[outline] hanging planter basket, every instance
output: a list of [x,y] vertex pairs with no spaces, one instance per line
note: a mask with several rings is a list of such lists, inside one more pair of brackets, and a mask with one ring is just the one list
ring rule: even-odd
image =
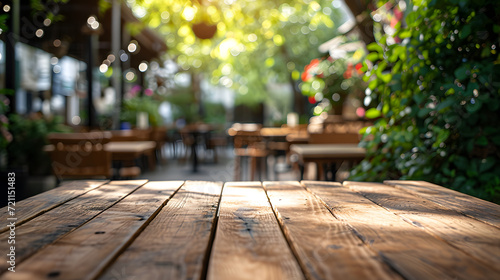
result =
[[217,25],[215,24],[208,24],[205,22],[199,22],[201,23],[196,23],[192,25],[192,29],[196,37],[200,38],[201,39],[209,39],[213,38],[213,37],[217,31]]

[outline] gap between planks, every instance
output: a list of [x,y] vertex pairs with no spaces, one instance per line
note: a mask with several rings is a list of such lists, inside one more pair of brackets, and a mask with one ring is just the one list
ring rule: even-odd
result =
[[[110,182],[108,181],[68,181],[53,189],[25,199],[21,201],[16,201],[13,206],[16,220],[16,226],[19,226],[53,209],[67,202],[83,195]],[[7,221],[10,216],[9,209],[9,205],[0,209],[0,220]],[[0,227],[0,234],[10,229],[8,226]]]
[[357,279],[370,278],[401,279],[401,275],[392,269],[381,257],[376,255],[359,237],[346,222],[337,219],[319,198],[305,189],[303,185],[295,182],[264,182],[264,186],[276,216],[290,246],[301,266],[307,279],[341,279],[352,278]]
[[[357,185],[371,187],[375,191],[380,189],[374,187],[374,183],[368,183],[346,182],[348,187],[324,182],[304,182],[308,189],[325,202],[334,214],[338,214],[340,218],[345,219],[370,247],[384,257],[385,261],[407,278],[418,277],[422,278],[435,277],[439,278],[446,277],[470,277],[480,279],[490,277],[498,273],[495,269],[475,259],[469,254],[444,241],[442,237],[427,231],[394,212],[366,193],[358,189]],[[380,197],[390,201],[394,200],[399,201],[397,205],[404,206],[415,199],[404,195],[405,191],[393,189],[380,190],[382,193]],[[412,248],[412,254],[406,251],[405,247]],[[373,225],[377,225],[378,230],[374,231]],[[400,200],[398,194],[405,197]],[[379,214],[372,216],[371,212]],[[391,187],[379,184],[379,186]],[[401,234],[395,234],[400,230]],[[436,247],[441,249],[436,251]]]
[[[20,226],[16,228],[16,239],[24,239],[20,246],[16,246],[16,262],[19,266],[27,259],[37,251],[46,246],[53,243],[79,228],[129,195],[146,183],[146,180],[136,180],[132,181],[113,181],[103,185],[99,189],[95,188],[46,212],[32,219]],[[8,245],[6,240],[8,232],[0,233],[0,251],[3,251],[4,247]],[[3,262],[7,255],[0,256],[0,274],[4,273],[7,268],[7,262]],[[105,199],[97,192],[102,192],[103,190],[111,195],[111,198]],[[113,189],[120,186],[121,190],[117,192]],[[83,201],[82,205],[77,204],[78,201]],[[71,224],[62,224],[65,222],[70,222],[71,219]]]
[[172,195],[176,191],[182,186],[182,182],[173,181],[168,183],[164,182],[150,182],[141,186],[135,191],[117,203],[69,234],[50,244],[19,265],[19,271],[14,275],[9,274],[5,279],[20,279],[15,276],[32,279],[47,276],[53,279],[93,279],[103,270],[139,235],[141,231],[161,209]]
[[225,184],[223,190],[219,207],[220,212],[216,234],[211,255],[207,279],[212,280],[253,279],[304,279],[304,275],[277,221],[261,182],[231,182]]

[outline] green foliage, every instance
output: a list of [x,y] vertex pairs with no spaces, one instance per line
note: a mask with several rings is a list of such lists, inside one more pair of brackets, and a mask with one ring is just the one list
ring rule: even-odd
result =
[[500,112],[500,61],[497,51],[500,36],[500,3],[495,0],[448,0],[438,1],[422,0],[417,8],[408,7],[409,13],[406,18],[407,26],[397,31],[396,35],[403,39],[402,43],[389,45],[385,36],[368,48],[373,52],[367,57],[376,64],[366,76],[370,78],[369,87],[372,92],[371,97],[378,102],[377,107],[383,115],[374,125],[365,130],[362,145],[368,149],[367,158],[351,172],[351,180],[379,181],[389,179],[413,179],[430,181],[466,193],[500,203],[500,131],[498,127]]
[[[6,115],[10,110],[10,101],[7,97],[7,95],[12,95],[12,91],[7,89],[0,89],[0,156],[5,155],[5,150],[7,146],[12,140],[12,135],[9,131],[9,121]],[[4,166],[0,166],[0,168]]]
[[216,124],[224,125],[226,122],[226,110],[223,104],[220,103],[206,102],[203,104],[204,116],[205,114],[204,121],[205,123]]
[[159,113],[159,106],[160,102],[151,96],[144,95],[142,96],[137,96],[123,101],[123,108],[121,112],[120,120],[128,122],[133,125],[136,125],[137,115],[138,112],[144,112],[148,113],[148,121],[151,126],[156,127],[162,125],[162,119]]
[[52,132],[69,132],[72,130],[63,124],[62,117],[44,118],[40,116],[36,115],[28,117],[12,113],[9,117],[9,130],[12,135],[13,141],[7,146],[8,166],[13,167],[28,166],[29,173],[34,175],[47,174],[50,172],[50,166],[45,163],[50,163],[48,156],[43,150],[44,145],[48,145],[47,135]]
[[362,81],[363,74],[361,61],[364,56],[364,52],[361,48],[336,59],[329,56],[325,59],[313,59],[304,69],[301,76],[303,82],[299,85],[301,89],[302,94],[309,97],[309,102],[313,104],[320,102],[313,110],[314,115],[318,115],[325,111],[327,112],[333,108],[334,114],[342,115],[342,107],[348,95],[352,95],[356,97],[360,97],[364,95],[362,90],[366,84]]
[[[267,100],[269,94],[266,87],[267,83],[290,83],[290,77],[298,74],[311,59],[320,56],[318,46],[334,37],[336,33],[335,26],[339,25],[342,19],[339,11],[334,8],[331,0],[304,1],[300,0],[283,0],[269,1],[265,0],[249,1],[244,0],[224,1],[210,1],[174,0],[170,1],[152,0],[133,0],[127,2],[137,10],[148,10],[141,19],[144,25],[154,29],[161,35],[165,36],[169,55],[174,58],[183,70],[208,73],[212,83],[234,89],[237,94],[236,104],[256,104]],[[195,36],[192,25],[201,22],[217,26],[217,31],[212,39],[200,39]]]

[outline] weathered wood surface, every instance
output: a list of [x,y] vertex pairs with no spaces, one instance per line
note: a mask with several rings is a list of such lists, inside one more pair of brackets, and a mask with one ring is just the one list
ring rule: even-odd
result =
[[52,279],[93,279],[132,241],[162,207],[170,196],[181,186],[183,182],[150,182],[126,197],[84,225],[42,249],[18,267],[19,273],[7,274],[6,279],[44,279],[48,277]]
[[[15,209],[20,211],[15,211],[16,225],[19,225],[39,215],[63,204],[68,201],[84,194],[106,183],[108,181],[70,181],[64,183],[60,186],[51,190],[39,194],[18,202],[11,206]],[[10,216],[7,206],[0,209],[0,221],[6,221]],[[7,224],[3,224],[0,229],[0,233],[7,231]]]
[[[462,251],[457,249],[441,239],[435,237],[419,227],[406,221],[392,212],[390,208],[384,208],[370,200],[369,196],[365,197],[349,189],[357,190],[363,186],[376,189],[380,197],[387,200],[398,199],[402,195],[392,187],[391,190],[383,189],[384,185],[352,182],[344,183],[348,188],[337,185],[304,182],[307,187],[321,198],[338,218],[344,220],[356,231],[360,238],[397,271],[407,279],[489,279],[498,273],[486,265],[472,258]],[[400,204],[405,205],[411,197],[400,200]]]
[[225,183],[221,201],[219,218],[217,228],[217,233],[212,250],[208,275],[208,279],[219,280],[247,279],[251,280],[258,279],[304,279],[302,272],[280,229],[265,193],[260,182],[246,182],[242,183]]
[[497,204],[496,204],[480,199],[446,188],[430,183],[422,181],[386,181],[383,183],[403,189],[413,194],[429,200],[446,207],[500,228],[500,209]]
[[[44,214],[29,221],[16,228],[15,232],[16,240],[16,260],[18,264],[25,259],[47,245],[52,243],[61,237],[79,227],[95,217],[107,209],[145,183],[145,179],[136,181],[113,181],[99,188],[92,190],[49,211]],[[8,241],[9,232],[0,233],[0,252],[6,252],[9,247]],[[7,254],[1,254],[0,259],[0,273],[8,269]]]
[[297,256],[308,279],[367,279],[371,278],[384,279],[400,279],[399,275],[395,273],[359,239],[355,232],[344,222],[333,216],[321,201],[312,194],[308,192],[297,182],[265,182],[264,185],[272,205],[290,245]]
[[200,279],[205,273],[207,259],[209,252],[216,215],[222,189],[222,183],[188,181],[173,197],[139,236],[119,257],[114,264],[109,267],[100,279],[119,279],[129,277],[133,279],[144,279],[146,274],[148,279]]
[[[337,183],[313,181],[291,182],[219,182],[183,181],[154,182],[138,181],[73,182],[52,191],[16,203],[19,222],[15,229],[15,273],[8,271],[8,260],[10,228],[0,233],[0,279],[274,279],[500,279],[500,206],[425,182],[405,181],[388,181],[384,184],[351,182]],[[2,213],[4,220],[10,216]]]
[[[391,212],[401,217],[409,223],[423,229],[432,234],[444,240],[453,246],[475,257],[477,261],[483,262],[487,266],[500,263],[500,229],[472,218],[423,198],[414,196],[407,192],[384,184],[347,182],[345,185],[358,192],[367,198]],[[493,266],[491,268],[500,273],[500,269]]]

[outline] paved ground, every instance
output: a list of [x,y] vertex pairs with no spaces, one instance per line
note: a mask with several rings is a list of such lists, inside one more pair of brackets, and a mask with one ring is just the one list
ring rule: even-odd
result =
[[[213,153],[205,153],[201,150],[199,155],[200,161],[197,172],[192,172],[192,163],[191,154],[182,149],[178,150],[176,155],[174,155],[171,148],[167,147],[163,150],[167,159],[162,163],[158,164],[154,171],[147,171],[140,175],[140,178],[148,179],[153,181],[168,180],[196,180],[219,181],[227,182],[228,181],[234,181],[234,158],[231,146],[217,151],[218,157],[217,162],[214,162]],[[270,158],[268,162],[269,175],[261,180],[298,180],[299,176],[298,172],[294,171],[284,163],[284,158],[280,157],[277,165],[273,165],[274,158]],[[248,173],[242,174],[242,180],[248,180]],[[274,173],[272,168],[276,166],[278,172]]]

